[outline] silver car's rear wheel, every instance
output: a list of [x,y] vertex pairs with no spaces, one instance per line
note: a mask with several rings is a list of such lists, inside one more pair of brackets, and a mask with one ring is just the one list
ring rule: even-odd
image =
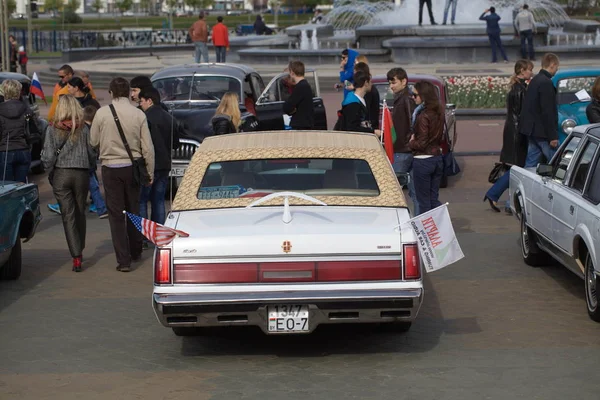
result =
[[588,313],[591,319],[597,322],[600,322],[600,309],[598,306],[598,281],[592,260],[591,254],[588,252],[585,259],[585,283],[586,301],[587,305]]

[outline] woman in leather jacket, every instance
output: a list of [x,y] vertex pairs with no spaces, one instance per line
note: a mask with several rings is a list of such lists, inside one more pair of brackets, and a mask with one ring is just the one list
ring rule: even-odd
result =
[[413,91],[413,96],[417,105],[412,117],[412,134],[408,144],[413,154],[413,162],[412,173],[417,203],[414,214],[418,215],[429,211],[441,205],[439,198],[439,189],[443,174],[443,161],[441,145],[444,131],[445,113],[439,101],[436,89],[430,82],[422,81],[415,84]]
[[[487,200],[491,208],[497,212],[501,212],[497,205],[498,200],[509,186],[509,170],[512,165],[523,167],[527,156],[527,140],[525,136],[519,133],[518,125],[522,107],[523,100],[527,89],[527,82],[533,75],[533,63],[528,60],[520,60],[516,62],[514,69],[515,73],[511,79],[511,88],[507,95],[506,101],[507,109],[507,116],[504,127],[503,136],[503,145],[500,157],[500,161],[504,166],[505,171],[504,175],[500,177],[488,191],[484,197],[484,201]],[[506,212],[510,212],[510,208],[508,204],[505,208]]]
[[239,107],[239,100],[237,94],[232,92],[226,92],[223,97],[211,121],[214,135],[228,134],[238,132],[238,128],[241,123],[241,115]]
[[586,109],[586,115],[588,119],[589,123],[600,123],[600,76],[595,81],[592,90],[592,100]]

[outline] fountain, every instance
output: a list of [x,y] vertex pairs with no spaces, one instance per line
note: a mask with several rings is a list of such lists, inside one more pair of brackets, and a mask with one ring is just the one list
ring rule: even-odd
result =
[[[419,4],[417,0],[374,1],[364,0],[334,0],[333,9],[323,18],[323,23],[299,25],[286,28],[286,34],[291,44],[289,49],[259,48],[255,47],[238,51],[240,60],[251,62],[286,62],[292,59],[300,59],[309,64],[338,63],[340,49],[351,47],[356,48],[372,62],[395,62],[400,64],[449,63],[474,63],[490,61],[489,39],[486,33],[486,24],[478,19],[481,13],[493,5],[501,17],[502,41],[510,59],[520,59],[520,39],[516,38],[512,21],[524,0],[472,0],[459,2],[456,18],[456,25],[442,25],[445,0],[432,0],[434,18],[439,25],[431,26],[425,9],[422,26],[417,25]],[[537,32],[534,36],[534,45],[537,53],[556,52],[562,59],[600,56],[600,22],[571,20],[556,0],[526,0],[537,22]]]

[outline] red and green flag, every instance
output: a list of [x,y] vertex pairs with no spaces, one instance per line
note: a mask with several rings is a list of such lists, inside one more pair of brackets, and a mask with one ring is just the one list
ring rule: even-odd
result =
[[394,161],[394,154],[393,145],[396,140],[396,132],[394,128],[390,110],[384,102],[383,110],[382,115],[382,121],[381,125],[383,145],[387,155],[391,163],[395,162]]

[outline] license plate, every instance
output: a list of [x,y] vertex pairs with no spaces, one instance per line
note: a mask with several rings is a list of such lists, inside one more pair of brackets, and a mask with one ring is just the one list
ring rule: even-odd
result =
[[309,313],[308,306],[304,305],[275,305],[267,307],[268,317],[268,332],[279,333],[308,332],[309,328]]
[[176,177],[180,177],[184,176],[187,167],[182,167],[178,168],[172,168],[170,172],[169,176]]

